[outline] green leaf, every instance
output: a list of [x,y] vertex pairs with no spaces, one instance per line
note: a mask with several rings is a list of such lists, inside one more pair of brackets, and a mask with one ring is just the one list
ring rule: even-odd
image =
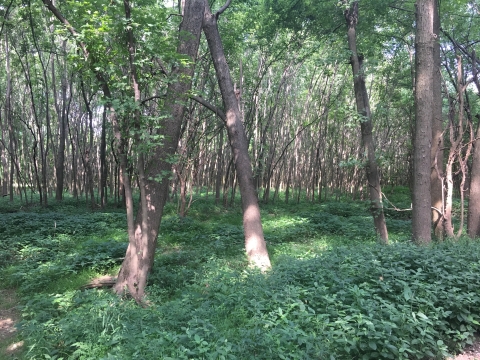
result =
[[405,299],[405,300],[410,301],[408,300],[412,299],[413,295],[411,290],[409,286],[407,285],[405,285],[404,288],[403,295]]

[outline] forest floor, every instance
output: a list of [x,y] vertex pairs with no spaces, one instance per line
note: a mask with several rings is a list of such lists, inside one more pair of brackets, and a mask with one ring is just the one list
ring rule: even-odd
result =
[[17,308],[19,301],[14,290],[10,289],[2,289],[0,292],[0,359],[4,359],[13,358],[21,349],[23,345],[22,341],[17,342],[16,339],[17,331],[16,324],[20,319],[20,314]]
[[[106,288],[112,285],[127,247],[124,211],[114,205],[101,211],[92,211],[72,198],[46,209],[19,211],[11,204],[0,202],[0,279],[0,360],[81,357],[87,359],[98,359],[108,356],[123,358],[194,358],[230,356],[240,359],[267,360],[295,355],[299,358],[379,358],[383,357],[437,359],[460,348],[451,341],[476,336],[472,345],[446,360],[480,360],[480,242],[467,239],[419,248],[410,243],[411,220],[407,213],[389,213],[388,222],[392,245],[387,247],[377,245],[366,203],[350,201],[294,204],[265,204],[262,209],[264,229],[274,270],[267,277],[249,269],[245,259],[241,209],[215,206],[212,199],[198,198],[185,218],[178,217],[176,203],[169,203],[162,221],[162,234],[148,286],[149,307],[141,308],[128,299],[120,299]],[[395,203],[410,204],[410,198],[399,189]],[[354,340],[349,348],[345,346],[345,338]]]
[[[15,325],[19,321],[21,317],[17,307],[19,305],[19,301],[14,290],[10,289],[0,290],[0,359],[11,359],[16,358],[16,355],[23,350],[23,341],[16,341],[17,329]],[[477,336],[473,344],[469,346],[460,354],[448,359],[449,360],[480,360],[480,337]],[[112,280],[110,276],[108,280]]]
[[480,360],[480,337],[477,336],[473,344],[464,349],[464,351],[460,354],[459,354],[452,358],[450,359],[457,360]]

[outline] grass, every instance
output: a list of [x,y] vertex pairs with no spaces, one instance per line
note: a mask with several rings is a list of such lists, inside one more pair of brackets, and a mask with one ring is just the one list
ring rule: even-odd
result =
[[[126,247],[125,215],[116,207],[93,211],[71,199],[44,209],[37,207],[15,209],[6,199],[0,199],[0,275],[3,287],[15,287],[22,303],[21,339],[25,341],[25,353],[18,358],[33,359],[371,359],[405,359],[442,358],[469,343],[480,325],[480,243],[464,239],[420,248],[410,244],[410,214],[387,211],[387,223],[392,244],[385,247],[378,244],[366,203],[348,201],[315,203],[285,204],[280,202],[261,206],[266,241],[273,265],[272,272],[262,274],[248,268],[244,254],[241,213],[238,208],[225,209],[214,205],[213,201],[200,196],[193,204],[188,217],[182,219],[175,215],[175,204],[167,205],[158,244],[155,266],[149,278],[148,297],[151,306],[145,309],[128,300],[118,298],[107,290],[81,290],[82,286],[96,276],[116,273]],[[395,189],[388,198],[397,203],[409,203],[408,195],[404,189]]]

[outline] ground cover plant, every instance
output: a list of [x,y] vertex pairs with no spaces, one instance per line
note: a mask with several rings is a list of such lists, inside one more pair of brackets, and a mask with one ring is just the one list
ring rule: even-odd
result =
[[248,268],[243,251],[241,213],[238,206],[227,209],[215,205],[213,200],[201,196],[194,200],[188,218],[177,217],[175,204],[168,205],[162,227],[154,270],[149,278],[148,307],[141,308],[132,300],[119,298],[106,289],[82,289],[83,285],[96,276],[116,273],[126,248],[125,215],[115,206],[93,211],[71,199],[44,209],[38,207],[13,210],[5,198],[0,205],[0,274],[2,288],[15,288],[21,299],[20,339],[24,340],[23,352],[15,356],[27,359],[402,359],[442,358],[469,343],[480,325],[480,244],[475,241],[444,242],[427,247],[419,247],[410,243],[410,223],[407,213],[386,212],[392,245],[378,246],[366,203],[353,201],[289,204],[278,202],[262,206],[262,216],[273,269],[265,275]]

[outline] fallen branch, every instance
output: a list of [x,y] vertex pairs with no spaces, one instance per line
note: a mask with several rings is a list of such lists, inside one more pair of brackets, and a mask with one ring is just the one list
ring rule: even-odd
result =
[[107,275],[93,279],[87,284],[81,287],[81,289],[104,288],[102,287],[113,287],[113,285],[115,285],[117,278],[113,276]]
[[410,211],[412,210],[412,206],[408,209],[402,209],[398,208],[389,200],[388,199],[383,192],[381,194],[383,198],[385,198],[387,202],[393,206],[393,208],[386,208],[384,209],[399,211],[399,212],[406,211]]

